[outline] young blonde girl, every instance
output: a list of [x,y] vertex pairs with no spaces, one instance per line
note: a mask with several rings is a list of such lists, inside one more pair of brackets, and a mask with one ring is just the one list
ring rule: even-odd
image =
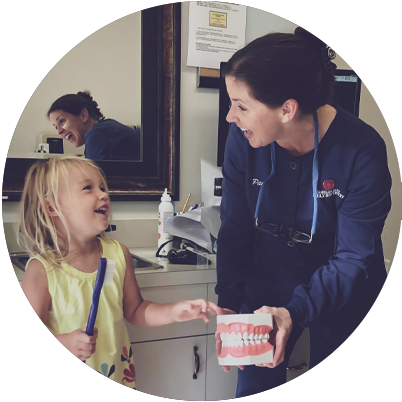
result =
[[[110,203],[106,182],[102,172],[92,160],[70,157],[38,162],[32,166],[27,175],[21,202],[20,229],[32,256],[27,265],[22,285],[23,291],[34,309],[44,323],[60,342],[77,357],[94,369],[131,388],[135,388],[135,373],[129,339],[124,320],[136,326],[157,326],[200,318],[208,322],[208,311],[215,315],[218,309],[216,305],[203,299],[166,304],[159,304],[143,300],[136,279],[131,255],[126,246],[105,237],[104,231],[108,226]],[[98,265],[101,257],[117,261],[112,284],[102,288],[94,336],[88,336],[85,332]]]

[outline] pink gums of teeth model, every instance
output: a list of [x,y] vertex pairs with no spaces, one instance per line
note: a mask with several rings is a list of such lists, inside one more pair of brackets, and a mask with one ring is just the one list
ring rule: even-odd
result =
[[220,365],[246,365],[270,363],[273,361],[273,345],[269,343],[269,334],[273,328],[272,314],[239,314],[237,315],[223,315],[217,316],[217,320],[218,324],[217,329],[218,335],[222,341],[221,350],[218,350],[218,360]]

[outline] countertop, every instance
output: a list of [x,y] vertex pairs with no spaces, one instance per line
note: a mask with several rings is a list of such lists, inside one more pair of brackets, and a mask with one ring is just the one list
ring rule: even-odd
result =
[[141,288],[193,284],[212,283],[216,283],[216,254],[209,255],[212,257],[211,264],[212,265],[204,266],[177,264],[172,264],[166,259],[162,259],[155,256],[156,252],[155,248],[129,248],[129,251],[133,254],[152,262],[162,265],[163,268],[155,270],[136,271],[137,282]]
[[[216,282],[216,255],[212,253],[211,265],[205,266],[174,264],[169,263],[168,259],[161,259],[155,256],[156,249],[152,247],[148,248],[131,248],[129,249],[132,254],[162,266],[162,268],[154,270],[137,270],[136,275],[137,281],[140,288],[183,285],[214,283]],[[14,271],[20,283],[23,278],[24,272],[13,264]]]

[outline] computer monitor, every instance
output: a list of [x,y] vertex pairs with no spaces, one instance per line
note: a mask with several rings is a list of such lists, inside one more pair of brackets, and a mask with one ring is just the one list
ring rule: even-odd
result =
[[[337,69],[335,72],[336,83],[334,89],[334,98],[333,103],[339,106],[358,117],[359,115],[360,98],[361,90],[361,81],[355,72],[351,70]],[[218,135],[217,167],[221,167],[224,159],[224,151],[227,137],[229,132],[230,124],[225,120],[230,107],[230,99],[227,92],[225,81],[221,73],[220,77],[219,96],[219,112]],[[226,63],[227,62],[221,62],[220,68],[221,72]]]

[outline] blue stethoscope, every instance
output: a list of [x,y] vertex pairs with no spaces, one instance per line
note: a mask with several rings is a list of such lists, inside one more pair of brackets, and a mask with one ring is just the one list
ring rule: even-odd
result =
[[[318,170],[318,146],[319,142],[318,123],[318,115],[316,110],[313,114],[314,118],[314,125],[315,129],[314,146],[313,169],[312,173],[313,189],[313,200],[314,204],[312,225],[311,230],[311,240],[316,231],[317,217],[317,192],[319,171]],[[275,142],[271,142],[271,171],[270,175],[266,178],[261,187],[259,193],[254,217],[257,224],[259,210],[260,208],[263,190],[267,185],[268,182],[274,177],[275,173],[276,157],[275,146]]]

